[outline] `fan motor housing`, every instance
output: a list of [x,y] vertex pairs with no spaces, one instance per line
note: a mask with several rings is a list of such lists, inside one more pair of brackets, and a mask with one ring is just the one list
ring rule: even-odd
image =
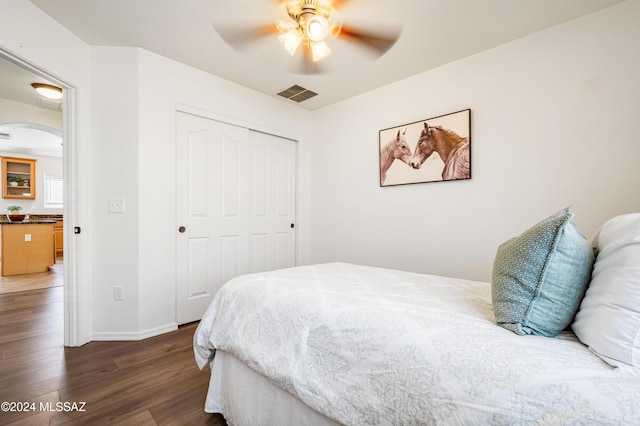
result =
[[330,4],[322,4],[325,3],[317,0],[300,0],[296,1],[290,1],[286,3],[287,14],[294,20],[298,21],[304,15],[320,15],[326,18],[331,14],[332,8]]

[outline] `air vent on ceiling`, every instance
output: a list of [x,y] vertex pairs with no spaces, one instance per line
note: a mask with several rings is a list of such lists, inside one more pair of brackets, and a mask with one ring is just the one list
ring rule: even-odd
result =
[[0,131],[0,139],[5,140],[10,140],[11,138],[11,134],[7,133],[1,133]]
[[302,87],[298,85],[294,85],[289,88],[282,91],[278,93],[278,95],[296,102],[301,102],[313,97],[317,95],[317,93]]

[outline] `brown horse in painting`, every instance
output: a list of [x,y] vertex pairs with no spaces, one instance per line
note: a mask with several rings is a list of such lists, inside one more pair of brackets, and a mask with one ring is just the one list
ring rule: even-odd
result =
[[408,165],[412,155],[410,148],[405,139],[406,129],[401,133],[399,129],[396,137],[380,150],[380,182],[382,186],[386,178],[386,173],[396,159],[399,159]]
[[422,130],[412,158],[409,164],[415,169],[419,169],[424,162],[434,151],[438,153],[445,165],[442,174],[442,180],[467,179],[471,178],[470,167],[470,147],[468,139],[460,136],[453,131],[439,126],[429,126],[425,121],[423,130]]

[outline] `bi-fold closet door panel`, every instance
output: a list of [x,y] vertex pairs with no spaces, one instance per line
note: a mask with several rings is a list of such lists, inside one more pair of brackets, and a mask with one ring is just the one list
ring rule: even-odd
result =
[[176,322],[182,324],[200,319],[216,291],[227,281],[237,275],[268,270],[295,265],[296,252],[295,223],[296,142],[199,116],[178,112],[176,129],[177,245],[177,291]]
[[295,195],[296,171],[296,145],[293,141],[268,134],[252,131],[249,136],[251,165],[249,187],[250,198],[249,203],[249,248],[250,272],[258,272],[294,266],[296,257],[295,221],[296,201]]

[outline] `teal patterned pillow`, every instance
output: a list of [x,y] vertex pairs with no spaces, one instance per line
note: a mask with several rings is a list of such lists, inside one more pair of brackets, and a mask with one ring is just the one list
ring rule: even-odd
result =
[[498,249],[493,268],[492,285],[493,308],[497,324],[519,335],[539,335],[552,337],[557,335],[571,324],[590,281],[594,258],[592,247],[580,232],[573,221],[573,212],[566,208],[537,224],[517,237],[502,244]]

